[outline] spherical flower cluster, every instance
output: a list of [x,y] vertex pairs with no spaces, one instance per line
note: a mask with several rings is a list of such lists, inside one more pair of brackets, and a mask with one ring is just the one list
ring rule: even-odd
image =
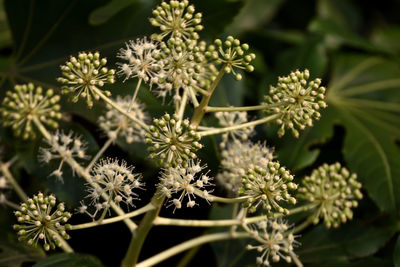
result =
[[[144,141],[144,137],[146,133],[141,126],[110,106],[107,106],[108,110],[103,116],[100,116],[98,120],[100,128],[107,134],[110,139],[115,139],[119,136],[124,137],[126,142],[129,144],[133,142],[140,142]],[[149,114],[144,110],[145,106],[137,100],[131,103],[131,96],[127,96],[124,98],[118,96],[115,102],[118,106],[125,110],[127,110],[131,107],[129,114],[133,117],[145,124],[149,121]]]
[[353,213],[351,209],[358,206],[357,200],[362,199],[361,187],[361,183],[357,181],[357,174],[351,174],[346,168],[341,166],[339,162],[331,165],[325,164],[314,170],[311,175],[304,178],[300,187],[299,188],[297,198],[315,204],[313,216],[313,221],[316,225],[321,217],[323,220],[326,227],[337,227],[341,224],[353,218]]
[[160,56],[160,52],[159,45],[156,41],[149,40],[145,37],[134,41],[130,41],[126,44],[126,48],[121,48],[117,56],[118,57],[127,62],[121,63],[117,63],[120,69],[118,73],[121,75],[125,75],[125,80],[136,77],[140,79],[146,83],[153,84],[157,84],[160,77],[163,77],[163,72],[164,64],[162,60],[159,60]]
[[64,94],[73,93],[75,94],[71,101],[77,102],[80,97],[85,98],[89,108],[93,107],[93,98],[97,100],[100,98],[100,94],[104,94],[107,96],[111,96],[110,92],[106,90],[104,91],[99,89],[108,83],[114,83],[115,70],[106,68],[107,58],[100,58],[100,54],[98,52],[92,53],[87,53],[81,52],[76,59],[76,57],[71,57],[69,61],[67,61],[65,65],[61,66],[63,77],[59,77],[58,81],[63,84],[62,91]]
[[214,45],[210,45],[207,52],[205,54],[207,57],[215,61],[216,64],[224,64],[224,73],[233,73],[236,80],[241,80],[243,76],[239,73],[235,73],[235,68],[245,70],[251,73],[255,68],[249,63],[256,58],[254,53],[245,53],[249,48],[248,44],[241,44],[239,40],[235,39],[231,36],[228,36],[225,42],[223,42],[219,39],[214,40]]
[[320,85],[322,80],[318,79],[308,82],[310,75],[308,70],[301,72],[298,70],[285,77],[279,77],[278,83],[276,87],[271,86],[270,89],[269,95],[265,97],[265,103],[268,107],[264,110],[268,113],[276,114],[280,115],[276,121],[280,127],[278,131],[278,136],[283,136],[285,133],[285,129],[290,129],[295,137],[299,137],[299,133],[296,128],[303,130],[307,126],[312,126],[314,119],[318,120],[321,115],[319,110],[328,106],[324,100],[326,89]]
[[[216,112],[214,116],[218,119],[219,125],[224,127],[228,127],[242,124],[248,122],[247,117],[247,112],[243,111],[243,112],[238,111],[236,112]],[[231,131],[222,134],[222,141],[220,144],[221,148],[225,148],[230,136],[234,140],[246,141],[251,133],[253,132],[255,126],[249,126],[249,127]]]
[[108,206],[101,203],[100,202],[102,195],[106,195],[111,200],[117,204],[124,203],[128,206],[134,206],[133,201],[138,195],[133,190],[140,188],[144,185],[141,181],[141,175],[133,173],[134,166],[127,166],[127,163],[123,160],[120,164],[118,159],[112,159],[108,158],[100,161],[100,163],[96,164],[91,173],[91,183],[88,187],[89,196],[92,200],[92,204],[97,208],[98,206],[103,207]]
[[39,153],[39,160],[43,162],[48,163],[54,159],[60,159],[59,168],[51,173],[51,176],[54,176],[61,181],[63,181],[62,178],[63,173],[61,170],[65,161],[69,159],[86,159],[90,158],[85,153],[87,146],[86,142],[82,141],[80,136],[76,136],[71,130],[67,135],[63,132],[56,131],[56,134],[51,135],[50,140],[45,140],[49,146],[48,148],[40,148]]
[[211,83],[216,71],[214,65],[209,63],[204,55],[204,51],[206,50],[206,46],[204,42],[199,42],[192,40],[188,40],[184,41],[177,38],[172,38],[165,42],[161,43],[161,56],[164,63],[165,78],[161,79],[156,92],[158,96],[165,98],[166,95],[175,92],[175,98],[180,95],[179,90],[183,90],[187,92],[189,98],[193,103],[197,103],[196,95],[200,92],[204,92]]
[[162,171],[158,186],[161,190],[161,194],[166,196],[168,198],[172,198],[173,194],[178,194],[178,197],[171,200],[171,205],[174,205],[175,209],[181,209],[185,197],[187,197],[187,201],[186,206],[190,208],[194,207],[197,204],[195,200],[195,191],[206,199],[208,198],[209,192],[205,188],[211,185],[212,178],[205,174],[201,174],[201,171],[207,167],[205,166],[201,166],[199,161],[189,160],[186,167],[179,165],[175,167],[168,167]]
[[1,113],[3,118],[3,126],[12,126],[15,136],[21,136],[23,139],[34,138],[36,134],[33,128],[34,121],[37,120],[43,124],[53,128],[57,128],[58,124],[54,119],[61,119],[60,106],[58,103],[60,99],[60,95],[55,95],[53,89],[48,89],[45,93],[41,87],[36,87],[31,83],[27,84],[14,86],[14,91],[7,91],[6,95],[3,101],[3,105],[1,109]]
[[261,167],[257,166],[248,170],[242,179],[242,186],[239,191],[241,195],[249,197],[244,205],[249,207],[251,212],[255,212],[260,205],[267,211],[268,215],[273,215],[272,212],[275,211],[285,215],[290,214],[288,210],[280,205],[281,202],[287,202],[291,204],[295,204],[296,200],[289,192],[297,189],[297,185],[291,181],[295,178],[283,167],[281,167],[279,163],[271,161]]
[[202,146],[199,142],[201,136],[195,131],[195,127],[190,125],[189,119],[181,120],[175,115],[171,117],[168,113],[159,119],[154,119],[154,125],[150,127],[150,131],[146,136],[146,143],[150,145],[149,150],[151,152],[150,157],[155,158],[159,158],[159,163],[164,166],[168,167],[169,166],[175,167],[179,165],[187,166],[188,159],[193,159],[197,157],[195,153],[198,149],[202,148]]
[[31,246],[36,246],[39,241],[44,243],[43,247],[47,252],[51,247],[51,250],[61,246],[61,242],[60,238],[69,239],[69,235],[65,232],[69,229],[69,224],[65,224],[71,216],[71,213],[65,211],[65,207],[63,203],[59,203],[56,207],[56,199],[54,195],[46,196],[39,192],[38,194],[27,200],[26,203],[21,204],[20,210],[15,212],[15,216],[17,217],[18,224],[14,224],[14,229],[17,231],[20,241],[26,241],[27,244]]
[[158,34],[153,34],[152,38],[159,40],[161,40],[165,37],[170,34],[172,38],[193,39],[198,39],[199,37],[197,31],[203,30],[203,26],[199,23],[201,23],[202,13],[195,13],[195,9],[193,5],[189,5],[189,0],[175,1],[173,0],[168,3],[164,2],[154,10],[153,11],[153,15],[154,17],[150,19],[151,24],[156,27],[159,27],[162,33]]
[[289,229],[290,227],[285,223],[279,220],[270,220],[257,223],[255,227],[249,232],[253,237],[259,244],[254,246],[249,244],[246,249],[251,250],[256,249],[261,255],[257,257],[256,262],[258,265],[267,266],[271,266],[270,259],[273,262],[278,262],[282,259],[288,263],[292,262],[293,257],[297,257],[296,256],[293,251],[293,247],[298,244],[293,233]]
[[249,141],[243,142],[237,140],[229,143],[221,152],[221,168],[222,172],[219,173],[216,178],[220,184],[222,184],[229,193],[235,196],[238,194],[238,191],[242,184],[242,177],[249,168],[253,168],[257,165],[266,166],[273,158],[273,151],[264,144],[258,143],[255,144]]

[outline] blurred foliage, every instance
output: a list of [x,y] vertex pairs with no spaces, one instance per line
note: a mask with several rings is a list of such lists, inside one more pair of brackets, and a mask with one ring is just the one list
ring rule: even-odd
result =
[[[307,266],[400,266],[400,148],[400,16],[400,1],[384,0],[371,4],[357,0],[324,0],[306,1],[268,0],[192,0],[197,9],[203,13],[205,29],[200,36],[207,41],[231,34],[248,43],[257,54],[256,71],[238,83],[225,78],[211,101],[212,105],[256,105],[268,91],[268,86],[276,82],[277,76],[286,75],[292,70],[308,68],[313,77],[321,77],[328,90],[328,107],[313,127],[301,132],[299,140],[288,135],[278,140],[274,127],[258,127],[254,140],[267,140],[269,145],[274,146],[280,161],[295,172],[298,180],[323,162],[341,161],[353,172],[357,172],[363,184],[366,196],[355,213],[354,221],[334,230],[328,230],[320,226],[308,229],[300,240],[302,244],[296,251]],[[79,51],[98,51],[114,65],[116,58],[116,52],[126,41],[152,33],[153,29],[147,20],[158,1],[152,0],[92,0],[88,1],[68,0],[2,0],[0,5],[0,99],[14,84],[31,82],[58,90],[59,65]],[[84,196],[83,183],[71,172],[65,174],[65,183],[61,184],[47,178],[51,171],[48,166],[37,164],[37,151],[43,141],[23,142],[15,139],[8,129],[0,128],[1,141],[6,152],[3,156],[6,160],[17,154],[21,161],[11,169],[29,195],[39,190],[53,192],[73,210]],[[71,245],[80,253],[88,253],[97,257],[107,266],[115,266],[123,256],[129,240],[129,233],[118,226],[107,228],[108,234],[99,229],[72,233]],[[105,140],[96,124],[97,117],[104,111],[104,104],[99,102],[89,111],[83,103],[72,104],[63,96],[63,110],[68,114],[61,125],[66,132],[72,129],[82,135],[90,145],[89,153],[93,155]],[[243,240],[236,242],[219,243],[197,252],[189,266],[254,266],[254,255],[243,250]],[[16,238],[11,228],[14,219],[2,212],[0,250],[0,266],[19,266],[23,262],[34,262],[43,256],[43,252],[26,248],[16,242]],[[156,172],[153,163],[149,161],[143,145],[128,145],[120,140],[107,152],[108,156],[117,156],[131,161],[150,183],[156,181]],[[34,266],[101,266],[100,261],[90,256],[60,254],[51,256]],[[206,146],[199,156],[209,165],[214,175],[218,168],[218,138],[206,138]],[[138,95],[153,116],[158,116],[168,109],[144,87]],[[211,210],[206,206],[186,215],[178,212],[176,216],[203,217],[217,218],[230,213],[227,207],[215,206]],[[114,95],[130,93],[136,83],[120,81],[110,88]],[[198,235],[198,231],[176,229],[163,234],[165,239]],[[149,236],[149,242],[156,244],[157,250],[165,249],[155,234]],[[144,204],[155,190],[149,187],[142,199]],[[179,260],[180,255],[166,262],[164,266],[172,266]],[[142,254],[149,256],[156,251],[150,246]],[[86,220],[77,216],[71,223],[78,223]],[[17,203],[17,198],[11,192],[7,195]],[[205,123],[212,124],[216,121],[207,117]]]

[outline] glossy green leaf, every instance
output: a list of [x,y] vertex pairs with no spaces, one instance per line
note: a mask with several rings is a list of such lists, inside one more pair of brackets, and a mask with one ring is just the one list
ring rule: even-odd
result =
[[91,13],[89,17],[89,23],[92,25],[98,25],[102,24],[106,22],[112,17],[125,8],[131,5],[136,2],[138,1],[136,0],[121,0],[117,1],[113,0],[115,1],[110,1],[105,5],[98,8]]
[[34,265],[32,266],[37,267],[69,267],[73,266],[86,267],[103,267],[102,263],[96,257],[89,255],[69,253],[69,254],[66,253],[62,254],[47,257],[47,258],[38,262]]
[[394,226],[386,225],[386,227],[379,228],[364,226],[356,222],[350,222],[337,229],[326,229],[322,224],[314,228],[308,233],[301,237],[299,240],[302,245],[296,252],[304,263],[312,263],[310,262],[319,263],[329,260],[346,259],[354,259],[368,256],[373,254],[385,245],[395,233],[396,229]]
[[12,238],[8,238],[8,240],[2,239],[0,242],[0,266],[5,267],[17,267],[21,266],[25,262],[34,262],[45,256],[45,254],[42,249],[29,247],[20,243],[16,241],[12,241],[11,242]]
[[371,42],[375,45],[393,53],[395,53],[399,54],[400,52],[400,27],[398,26],[386,26],[388,27],[384,27],[376,29],[372,34],[370,38],[371,38]]

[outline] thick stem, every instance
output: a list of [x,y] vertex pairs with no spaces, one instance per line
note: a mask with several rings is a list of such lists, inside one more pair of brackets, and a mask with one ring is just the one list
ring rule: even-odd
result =
[[4,163],[0,161],[0,167],[1,171],[7,180],[7,181],[12,187],[15,191],[21,200],[25,202],[28,198],[28,197],[24,191],[19,185],[17,181],[15,180],[13,176],[9,170],[10,163],[14,160],[13,159],[9,161],[11,162]]
[[207,107],[211,97],[216,87],[219,83],[225,73],[224,66],[223,66],[219,72],[217,76],[210,87],[208,91],[208,95],[203,96],[201,101],[199,105],[195,108],[194,113],[192,117],[191,124],[195,125],[193,126],[198,126],[200,123],[205,113],[205,108]]
[[144,261],[137,264],[136,267],[146,267],[153,266],[160,262],[193,247],[196,247],[206,243],[225,240],[232,239],[251,238],[249,234],[244,232],[236,233],[232,236],[228,231],[223,233],[218,233],[201,236],[182,243],[164,251]]
[[160,189],[158,189],[152,198],[150,203],[156,208],[146,213],[146,214],[140,223],[137,229],[136,234],[131,240],[129,247],[121,265],[123,267],[131,267],[136,265],[141,249],[150,229],[152,228],[154,220],[156,219],[159,213],[164,202],[165,198],[160,196]]
[[[89,173],[85,171],[83,167],[72,158],[68,158],[64,161],[66,162],[70,165],[72,169],[85,179],[87,183],[89,183],[92,187],[95,184],[91,181],[91,177]],[[33,117],[33,121],[42,134],[47,140],[51,141],[51,136],[50,134],[42,124],[37,117]],[[112,201],[111,200],[110,204],[114,211],[119,215],[124,215],[125,213],[121,208]],[[136,224],[128,218],[127,217],[124,221],[132,233],[137,227]],[[105,193],[104,194],[103,192],[102,196],[107,202],[109,198]]]
[[132,212],[126,213],[126,214],[110,218],[105,219],[101,222],[97,221],[86,223],[75,225],[71,225],[71,229],[69,230],[76,230],[89,228],[107,224],[109,224],[121,221],[125,219],[134,217],[147,212],[156,208],[152,205],[154,204],[149,203],[143,207]]
[[[103,145],[102,147],[91,161],[89,164],[85,169],[86,172],[89,172],[92,168],[93,166],[97,161],[103,154],[106,150],[112,143],[114,140],[113,138],[109,138]],[[118,130],[117,133],[118,135]]]
[[268,218],[264,216],[259,216],[247,218],[239,219],[216,220],[196,220],[176,219],[170,218],[158,217],[153,221],[154,225],[164,225],[173,226],[196,227],[222,227],[238,225],[247,224],[253,223],[265,220]]
[[120,107],[113,101],[102,93],[102,91],[96,88],[93,88],[93,89],[97,95],[98,94],[100,98],[102,98],[106,103],[110,105],[114,108],[119,112],[127,117],[134,122],[141,126],[144,130],[148,131],[149,127],[143,122],[137,119],[128,112],[122,108]]
[[188,93],[187,90],[184,90],[181,100],[180,105],[179,107],[177,117],[178,115],[179,120],[182,120],[184,113],[187,102],[188,97]]
[[241,129],[265,123],[277,119],[279,116],[279,114],[274,114],[257,120],[237,125],[222,128],[198,132],[198,134],[202,137],[210,135],[220,134],[223,133]]

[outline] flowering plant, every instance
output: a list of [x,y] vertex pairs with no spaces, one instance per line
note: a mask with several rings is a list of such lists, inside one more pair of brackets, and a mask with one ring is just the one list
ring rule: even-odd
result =
[[[331,87],[310,68],[294,68],[267,83],[263,81],[257,103],[247,105],[218,101],[218,95],[225,90],[230,94],[238,84],[252,87],[244,82],[258,75],[257,68],[263,68],[262,57],[249,39],[247,43],[230,33],[219,39],[202,38],[202,31],[208,30],[203,24],[203,14],[188,0],[166,0],[153,6],[148,24],[154,27],[151,34],[119,42],[119,48],[106,58],[101,48],[74,53],[61,59],[54,89],[33,79],[25,82],[21,74],[17,82],[11,78],[0,109],[1,121],[7,135],[22,141],[8,145],[1,162],[0,202],[14,210],[13,227],[17,240],[37,253],[65,252],[69,256],[84,252],[74,239],[95,228],[98,236],[104,235],[103,226],[115,224],[129,235],[127,242],[118,242],[120,258],[114,258],[110,265],[146,267],[171,262],[171,257],[186,252],[179,265],[188,264],[199,246],[212,243],[233,243],[245,255],[238,265],[265,266],[284,264],[303,266],[307,259],[307,249],[318,231],[332,233],[353,227],[360,204],[373,200],[385,211],[391,210],[384,205],[396,205],[394,194],[388,201],[377,198],[369,182],[365,183],[369,196],[365,202],[364,178],[360,177],[340,158],[325,160],[304,150],[295,165],[285,158],[285,149],[296,158],[296,148],[291,147],[294,142],[307,142],[307,133],[321,129],[325,115],[332,120],[343,118],[330,110],[342,108],[345,92],[340,92],[340,83]],[[196,236],[153,250],[149,240],[158,227],[209,229]],[[49,187],[39,184],[30,188],[23,180],[21,166],[34,173],[40,171]],[[34,142],[35,167],[29,166],[21,146],[23,142]],[[344,84],[363,69],[358,69],[341,80]],[[205,218],[200,211],[212,209],[210,218]],[[86,131],[82,126],[90,116],[91,123]],[[69,110],[63,107],[79,107],[79,111]],[[94,136],[100,141],[101,147],[97,146]],[[81,126],[72,126],[81,119]],[[66,190],[72,183],[73,192]],[[386,161],[385,170],[392,166]],[[91,265],[98,260],[90,258]],[[389,109],[398,110],[394,104]],[[357,91],[360,87],[347,89]]]

